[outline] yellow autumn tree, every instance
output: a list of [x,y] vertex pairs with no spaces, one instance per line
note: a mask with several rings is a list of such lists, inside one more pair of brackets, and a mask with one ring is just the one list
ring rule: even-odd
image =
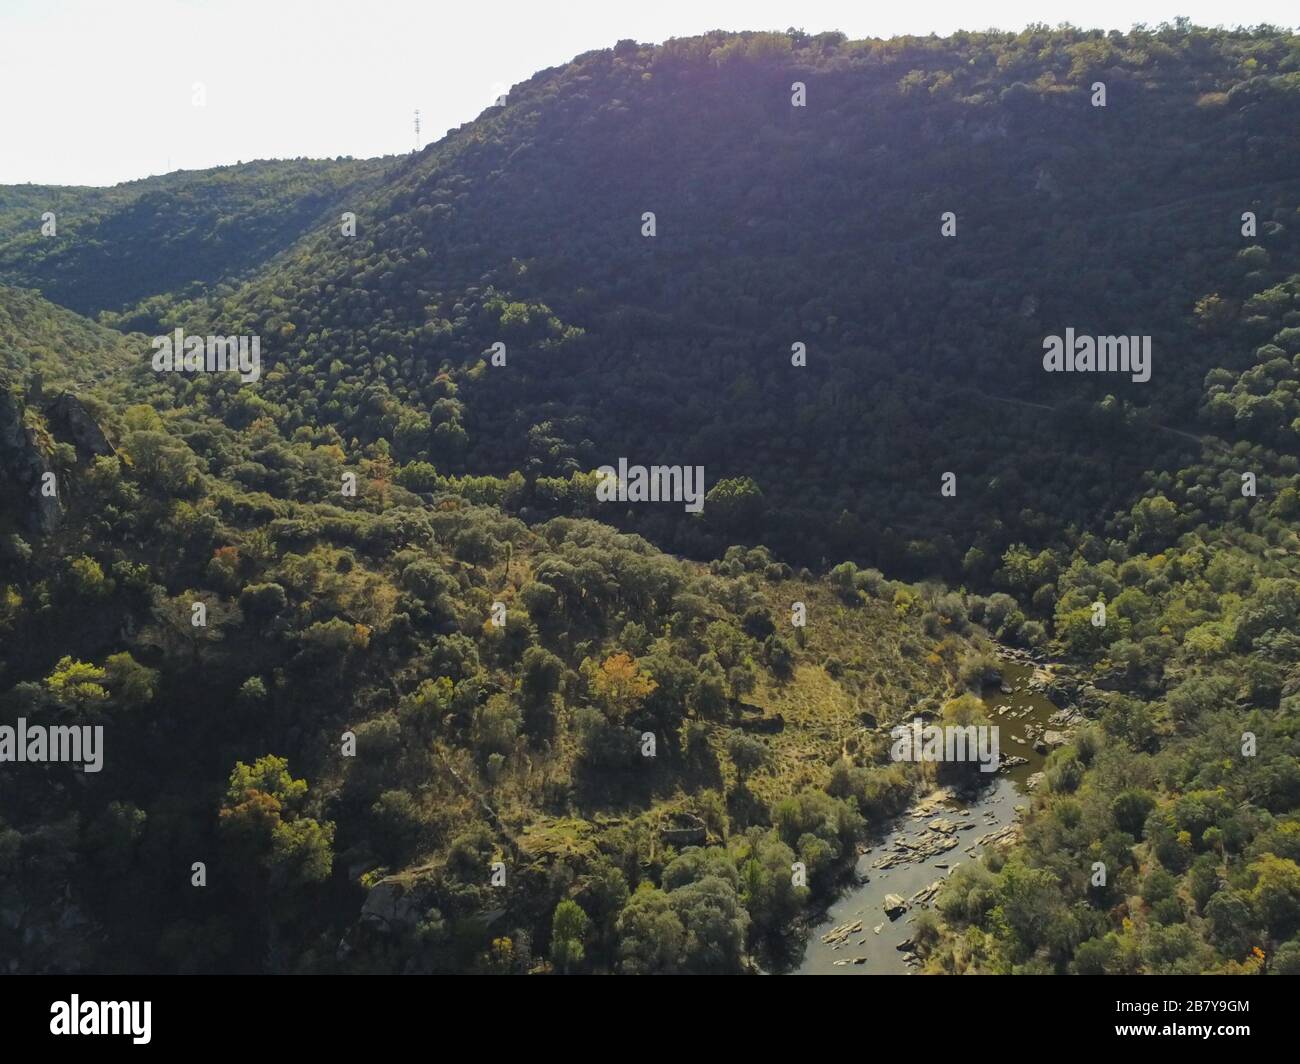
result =
[[620,652],[607,657],[593,676],[593,687],[596,697],[610,721],[620,721],[640,706],[647,696],[656,689],[657,684],[639,670],[635,659],[625,652]]

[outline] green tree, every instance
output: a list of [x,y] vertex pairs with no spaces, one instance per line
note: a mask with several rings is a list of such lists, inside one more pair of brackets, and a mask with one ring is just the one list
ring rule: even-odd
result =
[[565,974],[583,963],[585,956],[584,942],[590,927],[590,920],[585,911],[573,900],[567,899],[560,902],[553,913],[550,954],[553,963]]
[[616,929],[618,937],[620,969],[627,974],[670,974],[678,970],[685,939],[685,930],[666,893],[649,883],[641,883],[619,915]]

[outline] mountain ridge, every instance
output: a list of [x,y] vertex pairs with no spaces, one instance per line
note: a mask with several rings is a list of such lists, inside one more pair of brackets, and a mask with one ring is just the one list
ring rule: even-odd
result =
[[[268,167],[284,181],[263,203],[250,183],[249,226],[287,201],[304,229],[263,243],[246,273],[219,248],[186,280],[147,261],[165,203],[124,249],[117,291],[145,292],[90,322],[25,288],[0,288],[0,352],[11,372],[4,409],[59,484],[59,528],[30,533],[11,479],[0,478],[0,718],[102,723],[110,739],[104,772],[83,778],[61,764],[0,776],[0,947],[20,970],[399,972],[735,972],[791,965],[810,914],[844,885],[858,853],[923,787],[969,785],[969,765],[903,765],[890,756],[890,726],[923,713],[951,726],[997,725],[981,695],[998,676],[997,647],[1069,663],[1058,696],[1077,726],[1046,758],[1019,843],[962,864],[914,924],[918,959],[931,972],[1166,974],[1300,972],[1300,385],[1299,38],[1285,30],[1211,31],[1182,23],[1120,34],[1032,26],[1021,33],[850,42],[840,34],[722,34],[591,52],[513,88],[504,104],[412,157],[335,171],[359,201],[355,238],[298,181],[330,166]],[[707,467],[705,512],[599,502],[597,467],[620,459]],[[1152,337],[1152,381],[1043,373],[1043,339],[1065,332]],[[261,337],[261,379],[151,371],[148,337],[172,331]],[[0,226],[0,262],[22,281],[66,263],[65,291],[97,304],[91,258],[75,246],[24,264],[33,239]],[[51,368],[65,364],[112,449],[93,454],[46,412]]]

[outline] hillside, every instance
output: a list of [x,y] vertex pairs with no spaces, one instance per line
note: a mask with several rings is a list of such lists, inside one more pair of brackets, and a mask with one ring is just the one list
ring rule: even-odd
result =
[[[0,187],[0,283],[39,289],[50,300],[87,315],[119,311],[151,297],[193,294],[222,282],[232,282],[293,244],[327,215],[341,211],[366,195],[374,180],[388,169],[392,159],[262,161],[191,172],[176,172],[103,189],[29,185]],[[54,214],[54,233],[46,235],[42,224],[47,211]]]
[[[592,520],[558,519],[529,528],[514,515],[519,484],[480,478],[402,488],[382,450],[349,457],[330,432],[286,442],[267,419],[237,433],[192,412],[162,418],[144,404],[99,410],[113,453],[90,455],[42,418],[63,487],[55,527],[5,531],[0,609],[4,721],[91,722],[106,729],[106,770],[84,778],[74,765],[32,766],[36,774],[0,776],[4,955],[20,970],[527,970],[547,954],[550,912],[575,895],[594,919],[588,963],[634,970],[739,971],[752,954],[784,964],[795,922],[839,883],[856,838],[905,803],[914,780],[884,759],[886,726],[918,704],[941,705],[984,652],[961,601],[867,575],[846,591],[795,573],[762,550],[737,550],[708,568],[672,559]],[[207,891],[175,890],[188,876],[196,854],[211,877]],[[787,620],[796,600],[816,619],[806,635]],[[798,859],[809,867],[808,887],[790,887],[789,868]],[[489,884],[486,868],[499,859],[507,879]],[[238,485],[253,469],[262,471],[258,490]],[[685,844],[710,842],[704,864]],[[355,498],[332,486],[358,477]]]
[[0,369],[20,378],[40,377],[47,384],[76,387],[109,380],[135,366],[142,352],[149,352],[147,339],[142,336],[129,337],[116,330],[100,326],[79,315],[52,304],[31,290],[0,285]]
[[[15,970],[402,972],[735,972],[789,967],[807,924],[846,881],[858,852],[923,786],[970,783],[955,766],[902,766],[889,755],[889,725],[916,715],[987,724],[979,697],[1006,647],[1063,665],[1059,699],[1082,723],[1049,754],[1019,841],[958,869],[914,927],[916,953],[929,972],[1158,973],[1300,971],[1300,242],[1300,38],[1279,29],[1205,30],[1180,24],[1121,34],[1067,28],[851,42],[839,34],[723,34],[592,52],[513,87],[504,105],[401,160],[257,163],[97,190],[1,190],[0,287],[0,718],[103,725],[113,770],[91,775],[57,764],[0,776],[0,953]],[[705,467],[704,509],[600,502],[597,467],[620,460]],[[261,338],[261,375],[154,373],[150,339],[174,331]],[[1066,334],[1150,337],[1151,376],[1043,372],[1044,338]],[[57,243],[18,225],[45,196],[63,206]]]
[[[1125,504],[1147,469],[1174,469],[1196,446],[1151,424],[1194,429],[1203,375],[1230,356],[1222,338],[1197,329],[1196,302],[1218,292],[1224,316],[1294,253],[1300,154],[1289,132],[1300,118],[1294,37],[1170,30],[1125,36],[1066,30],[849,43],[833,35],[695,39],[593,53],[512,89],[505,106],[395,167],[361,213],[354,240],[331,226],[238,291],[128,322],[147,331],[173,326],[262,334],[276,369],[259,395],[279,419],[330,423],[358,440],[390,439],[397,461],[428,460],[440,468],[561,477],[620,457],[704,464],[711,484],[752,478],[764,502],[703,528],[658,510],[635,527],[680,552],[707,558],[742,536],[807,565],[847,556],[912,574],[955,576],[972,539],[990,556],[1021,539],[1047,546],[1052,534]],[[1078,333],[1146,333],[1154,348],[1154,380],[1043,373],[1042,339],[1072,326]],[[952,470],[962,486],[956,504],[939,498],[939,476]],[[475,368],[497,341],[507,344],[508,367]],[[1021,398],[1062,407],[1056,418],[996,399]],[[1091,106],[1091,84],[1106,81],[1107,107]],[[807,86],[807,107],[790,105],[795,80]],[[1256,237],[1241,236],[1243,211],[1255,212]],[[957,236],[941,235],[942,212],[956,214]],[[793,343],[806,344],[807,366],[791,366]],[[641,236],[643,212],[655,212],[656,236]]]

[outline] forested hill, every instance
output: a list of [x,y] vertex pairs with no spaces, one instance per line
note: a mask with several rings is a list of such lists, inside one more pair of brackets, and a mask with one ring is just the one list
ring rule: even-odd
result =
[[[0,955],[17,971],[735,972],[797,960],[802,926],[843,883],[861,842],[935,784],[969,784],[964,765],[903,766],[889,755],[889,726],[916,713],[959,724],[989,724],[979,694],[999,673],[996,642],[1058,663],[1052,690],[1075,728],[1046,759],[1020,845],[962,865],[914,926],[917,957],[933,972],[1300,972],[1300,184],[1300,38],[1281,30],[1213,31],[1178,25],[1108,34],[1066,28],[855,42],[836,34],[723,34],[592,52],[513,88],[505,102],[423,151],[395,161],[251,164],[104,190],[0,190],[0,480],[0,720],[104,727],[104,771],[31,763],[0,774]],[[594,468],[619,461],[705,466],[705,510],[601,503]],[[154,372],[150,339],[173,331],[261,339],[260,378]],[[1043,372],[1044,338],[1067,333],[1150,337],[1151,375]]]
[[148,350],[144,336],[131,336],[97,324],[73,312],[54,305],[31,290],[0,285],[0,371],[7,371],[18,379],[39,379],[43,386],[76,388],[122,376],[139,364],[140,350]]
[[[1300,87],[1296,39],[1278,31],[1225,32],[1170,28],[1126,34],[1057,30],[850,42],[835,34],[719,35],[594,52],[515,87],[504,104],[395,167],[358,204],[355,238],[334,218],[245,286],[181,305],[152,300],[120,323],[150,332],[176,326],[261,334],[273,369],[256,402],[285,426],[326,422],[363,442],[390,439],[396,461],[427,460],[440,469],[562,477],[618,457],[704,464],[710,485],[729,480],[709,521],[647,515],[636,527],[681,551],[706,557],[743,535],[812,565],[841,555],[951,577],[974,532],[990,554],[1122,506],[1147,468],[1172,468],[1196,446],[1151,424],[1194,429],[1203,376],[1231,357],[1221,337],[1198,327],[1197,302],[1218,293],[1213,326],[1295,255]],[[1042,372],[1042,339],[1070,327],[1083,334],[1151,336],[1153,379]],[[961,502],[945,506],[937,491],[942,471],[958,473]],[[495,342],[507,344],[508,369],[473,369]],[[989,396],[1063,406],[1056,417]],[[807,366],[790,365],[794,343],[806,344]],[[1256,215],[1255,236],[1242,236],[1245,211]],[[643,236],[644,213],[654,212],[655,236]],[[955,236],[943,236],[943,214],[952,211]]]
[[[192,294],[261,266],[370,185],[394,160],[328,160],[262,161],[191,172],[180,171],[105,188],[28,185],[0,187],[0,283],[39,289],[48,299],[87,315],[120,310],[150,296]],[[52,232],[44,233],[41,221],[51,213]]]

